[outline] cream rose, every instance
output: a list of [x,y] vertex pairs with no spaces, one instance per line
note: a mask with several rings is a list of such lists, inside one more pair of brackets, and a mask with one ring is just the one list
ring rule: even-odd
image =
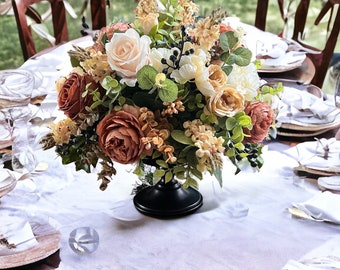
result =
[[149,56],[151,40],[149,37],[144,35],[140,37],[138,33],[134,29],[130,28],[124,33],[115,33],[112,38],[110,42],[105,45],[106,52],[108,57],[108,62],[111,68],[116,71],[118,76],[122,77],[120,83],[125,83],[129,86],[135,86],[136,82],[136,75],[138,71],[145,65],[149,64]]
[[143,16],[136,17],[139,22],[142,30],[145,35],[149,34],[149,33],[154,26],[158,24],[158,20],[159,14],[157,13],[148,13],[147,15]]
[[208,111],[211,113],[221,117],[226,116],[231,117],[233,116],[244,109],[244,100],[243,96],[239,93],[238,93],[236,89],[230,86],[226,86],[222,89],[220,89],[216,91],[214,95],[209,98],[207,106]]

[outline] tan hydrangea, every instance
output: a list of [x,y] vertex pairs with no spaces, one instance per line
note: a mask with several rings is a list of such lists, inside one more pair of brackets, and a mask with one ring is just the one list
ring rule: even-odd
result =
[[160,124],[156,121],[154,113],[145,107],[141,107],[140,112],[139,121],[142,127],[143,132],[146,136],[141,139],[143,144],[144,144],[147,151],[152,151],[152,149],[156,149],[164,154],[166,158],[165,162],[169,162],[174,163],[178,159],[174,155],[174,149],[166,140],[170,137],[169,124],[164,124],[164,118],[160,120]]
[[102,54],[100,51],[96,51],[92,50],[91,53],[91,58],[87,59],[84,61],[80,63],[80,64],[89,75],[91,75],[95,82],[100,82],[107,76],[112,75],[113,72],[108,63],[106,54]]
[[216,137],[214,129],[210,125],[204,124],[199,120],[197,119],[192,121],[188,121],[184,123],[185,135],[191,138],[194,143],[198,148],[196,152],[196,157],[198,158],[198,162],[197,169],[202,172],[207,171],[213,172],[215,167],[220,167],[222,164],[221,155],[224,151],[224,145],[223,147],[224,139],[221,137]]
[[158,4],[156,0],[141,0],[137,2],[139,3],[138,4],[135,10],[135,14],[137,18],[140,17],[144,17],[151,13],[157,13],[157,10]]
[[183,8],[179,13],[180,17],[182,18],[181,23],[181,24],[186,26],[189,25],[193,25],[194,23],[194,14],[197,14],[199,11],[199,9],[197,5],[193,2],[189,0],[178,0],[178,4]]
[[220,32],[219,24],[214,21],[211,17],[207,17],[203,20],[201,20],[196,23],[196,28],[192,30],[192,34],[197,42],[200,46],[200,47],[208,52],[219,38]]
[[71,135],[76,135],[78,130],[77,126],[75,122],[68,118],[65,119],[60,121],[56,123],[52,123],[50,126],[53,135],[52,135],[56,145],[61,145],[69,142]]

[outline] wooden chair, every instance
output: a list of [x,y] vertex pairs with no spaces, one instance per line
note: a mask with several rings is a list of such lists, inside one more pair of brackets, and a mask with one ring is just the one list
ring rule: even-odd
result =
[[[84,0],[81,12],[82,16],[82,24],[83,28],[81,32],[83,34],[81,35],[86,35],[91,31],[98,30],[107,25],[106,6],[110,8],[110,2],[109,0]],[[85,14],[88,6],[88,1],[90,1],[90,11],[92,24],[92,28],[90,30],[88,25],[86,22],[86,18]]]
[[[340,29],[340,0],[328,0],[324,5],[319,14],[315,20],[314,24],[318,25],[325,15],[330,11],[330,14],[328,22],[328,27],[329,33],[324,48],[320,50],[320,54],[306,54],[312,61],[315,67],[316,71],[311,83],[321,88],[323,84],[329,65],[332,59],[335,47],[337,42]],[[292,39],[296,40],[305,47],[315,49],[307,44],[304,44],[303,39],[307,18],[309,8],[310,0],[300,0],[295,13],[294,20],[294,26]],[[257,5],[255,21],[255,26],[261,30],[265,31],[269,0],[258,0]],[[284,0],[277,0],[282,19],[285,21],[287,20],[284,10]],[[334,12],[336,9],[337,4],[337,11],[334,19]]]
[[[29,58],[37,53],[32,33],[27,21],[26,14],[32,18],[37,22],[41,22],[41,18],[39,14],[35,10],[31,5],[44,1],[42,0],[12,0],[12,5],[17,25],[19,37],[24,59],[25,61]],[[64,42],[68,41],[68,35],[66,17],[66,10],[64,4],[62,0],[49,0],[51,7],[54,36],[56,40],[54,45]]]

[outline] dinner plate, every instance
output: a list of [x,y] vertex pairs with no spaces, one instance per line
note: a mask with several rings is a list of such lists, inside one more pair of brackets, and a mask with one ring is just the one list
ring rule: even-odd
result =
[[[0,263],[1,269],[7,269],[11,268],[30,264],[41,260],[46,258],[57,251],[60,247],[60,235],[59,231],[55,230],[51,225],[47,224],[32,224],[32,230],[38,242],[38,245],[28,249],[18,252],[14,252],[10,254],[6,255],[0,256]],[[41,234],[44,232],[48,232],[48,234]]]
[[320,189],[324,190],[328,190],[333,191],[340,192],[340,175],[333,175],[335,176],[323,177],[319,177],[318,180],[318,184],[320,188]]
[[269,64],[265,62],[265,63],[258,71],[258,72],[263,73],[279,73],[293,70],[301,66],[304,61],[306,57],[306,55],[298,57],[297,57],[295,61],[284,65],[267,65]]

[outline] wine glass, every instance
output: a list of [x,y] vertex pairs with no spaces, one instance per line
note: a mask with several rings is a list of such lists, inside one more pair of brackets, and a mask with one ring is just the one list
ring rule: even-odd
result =
[[[12,155],[11,153],[12,163],[12,169],[20,174],[29,176],[32,171],[37,167],[37,160],[33,150],[30,145],[28,135],[28,124],[32,114],[30,103],[32,93],[34,86],[34,76],[32,72],[25,70],[2,70],[0,73],[0,111],[2,128],[8,132],[7,140],[11,138]],[[7,141],[0,141],[0,145],[4,145]]]

